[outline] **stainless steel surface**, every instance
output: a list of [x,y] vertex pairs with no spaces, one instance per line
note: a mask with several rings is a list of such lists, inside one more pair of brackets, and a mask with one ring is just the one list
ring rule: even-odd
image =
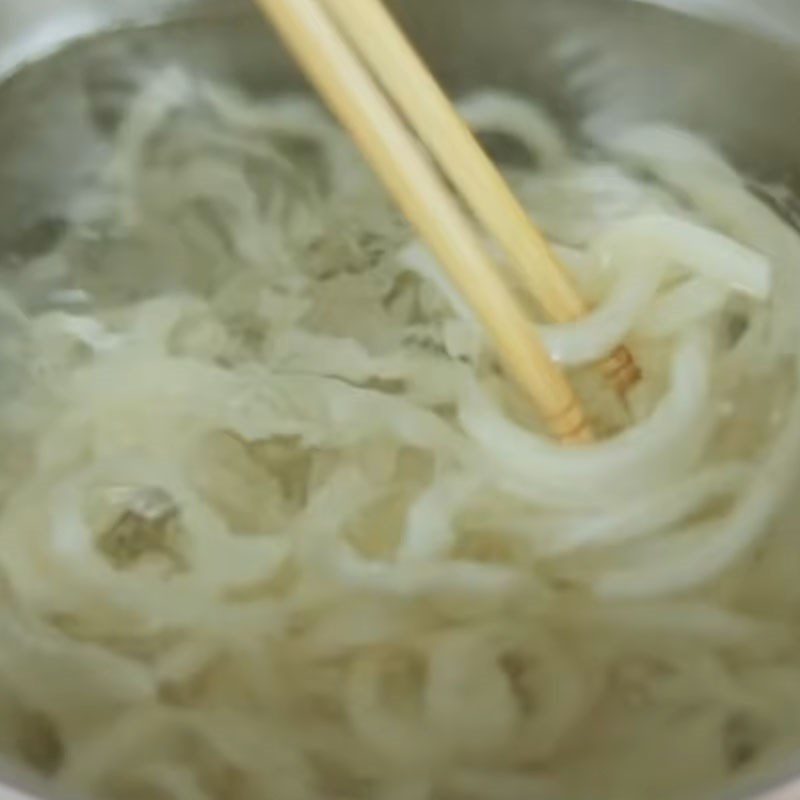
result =
[[772,38],[793,43],[797,43],[800,38],[800,29],[798,25],[800,6],[795,0],[636,0],[653,5],[657,5],[697,17],[702,17],[718,22],[725,22],[767,35]]
[[[584,122],[609,129],[634,120],[667,120],[709,134],[744,167],[764,177],[800,186],[800,0],[394,0],[394,5],[436,71],[453,92],[479,84],[520,90],[539,97],[575,130]],[[41,249],[58,233],[71,193],[92,174],[106,148],[125,100],[145,73],[177,61],[199,72],[235,82],[253,93],[270,93],[302,84],[298,73],[246,0],[0,0],[0,255]],[[800,789],[787,776],[800,775],[800,753],[771,780],[742,785],[729,797],[765,800],[800,800]],[[0,775],[19,788],[21,783],[0,766]],[[781,787],[777,795],[762,794],[769,785]]]

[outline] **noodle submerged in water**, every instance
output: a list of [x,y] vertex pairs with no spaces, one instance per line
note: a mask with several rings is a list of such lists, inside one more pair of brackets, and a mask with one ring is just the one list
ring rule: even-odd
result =
[[[537,324],[552,355],[568,367],[604,440],[591,447],[567,450],[550,441],[514,387],[500,373],[471,314],[392,207],[343,134],[306,98],[282,98],[259,105],[175,71],[161,76],[132,104],[108,168],[74,210],[71,228],[53,251],[10,273],[0,303],[0,567],[0,750],[75,789],[108,799],[533,800],[537,798],[684,798],[767,766],[800,744],[800,647],[795,632],[800,603],[793,532],[770,530],[800,453],[799,331],[800,239],[708,145],[679,130],[643,127],[577,155],[545,114],[518,98],[486,92],[466,99],[461,110],[478,132],[516,145],[509,180],[568,265],[595,311],[574,325]],[[626,341],[646,376],[623,408],[593,363]]]

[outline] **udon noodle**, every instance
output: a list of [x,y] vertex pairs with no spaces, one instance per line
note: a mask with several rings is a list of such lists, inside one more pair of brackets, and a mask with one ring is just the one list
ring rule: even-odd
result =
[[[769,202],[703,141],[685,132],[652,125],[575,148],[543,111],[529,101],[488,91],[464,99],[461,112],[499,155],[512,186],[557,248],[595,310],[579,323],[558,326],[529,311],[553,356],[568,367],[603,441],[588,448],[562,448],[547,437],[535,415],[499,369],[472,316],[389,202],[345,136],[305,97],[284,97],[258,103],[171,70],[147,86],[129,109],[108,162],[70,210],[70,227],[52,251],[6,272],[0,312],[0,567],[0,750],[76,791],[113,800],[486,800],[687,798],[774,763],[800,743],[800,591],[794,530],[772,524],[789,490],[800,452],[800,237]],[[595,362],[625,340],[645,373],[625,406],[604,383]]]

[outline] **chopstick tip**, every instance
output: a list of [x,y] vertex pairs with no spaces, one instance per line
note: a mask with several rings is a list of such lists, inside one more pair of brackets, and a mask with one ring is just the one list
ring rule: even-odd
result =
[[629,349],[623,345],[617,348],[604,364],[603,371],[607,380],[612,383],[619,395],[624,398],[627,394],[642,378],[642,372]]

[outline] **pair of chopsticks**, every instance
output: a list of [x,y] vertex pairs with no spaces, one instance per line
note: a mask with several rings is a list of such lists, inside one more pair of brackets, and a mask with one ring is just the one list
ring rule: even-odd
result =
[[[380,0],[255,0],[272,22],[315,87],[350,134],[410,222],[416,228],[484,325],[507,369],[539,409],[553,434],[566,443],[590,442],[593,436],[580,401],[562,370],[550,358],[521,307],[497,271],[475,227],[419,142],[425,145],[472,212],[503,249],[545,312],[556,322],[572,322],[587,313],[587,307],[541,235]],[[623,392],[639,377],[628,350],[621,347],[604,365],[606,374]]]

